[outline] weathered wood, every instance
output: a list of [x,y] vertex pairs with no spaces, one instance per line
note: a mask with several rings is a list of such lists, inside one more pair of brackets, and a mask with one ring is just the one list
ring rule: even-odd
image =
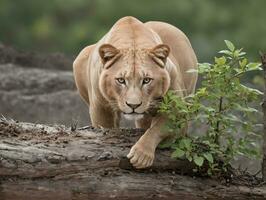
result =
[[81,199],[180,199],[250,199],[266,199],[266,185],[250,187],[245,185],[233,184],[226,185],[216,180],[212,179],[178,175],[179,174],[192,174],[192,164],[185,161],[178,161],[170,159],[168,151],[158,150],[156,153],[156,159],[154,165],[151,169],[143,170],[134,170],[125,157],[131,146],[144,131],[138,130],[98,130],[91,128],[87,130],[72,131],[68,128],[58,126],[56,127],[26,123],[20,123],[13,121],[8,121],[3,118],[0,122],[0,200],[30,200],[37,199],[41,200],[54,199],[60,200]]
[[263,121],[264,119],[264,124],[263,141],[263,154],[262,169],[262,173],[264,181],[266,181],[266,54],[262,54],[264,55],[261,55],[261,60],[264,73],[264,82],[265,86],[263,87],[265,88],[263,101],[262,106],[263,111],[264,115]]

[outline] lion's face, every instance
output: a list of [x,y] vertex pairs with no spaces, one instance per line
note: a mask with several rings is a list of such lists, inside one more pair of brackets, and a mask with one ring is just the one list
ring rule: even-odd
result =
[[150,50],[131,50],[129,49],[119,50],[110,45],[107,44],[100,47],[99,52],[104,64],[104,68],[100,76],[99,84],[100,90],[103,95],[110,103],[113,109],[119,110],[124,114],[126,118],[133,119],[141,118],[146,113],[156,106],[158,99],[162,97],[166,93],[169,88],[170,82],[170,78],[168,73],[164,67],[170,49],[165,45],[159,45]]

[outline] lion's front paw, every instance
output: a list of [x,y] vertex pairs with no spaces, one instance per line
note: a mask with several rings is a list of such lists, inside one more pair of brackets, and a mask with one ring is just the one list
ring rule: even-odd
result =
[[154,157],[154,152],[155,150],[151,147],[143,145],[137,142],[131,149],[128,155],[127,156],[130,160],[131,163],[134,167],[139,169],[144,168],[150,167],[153,163]]

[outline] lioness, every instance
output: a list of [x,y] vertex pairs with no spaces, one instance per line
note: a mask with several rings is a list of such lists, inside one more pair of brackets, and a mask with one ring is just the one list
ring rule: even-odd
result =
[[151,112],[158,105],[158,101],[165,95],[168,90],[172,90],[176,91],[178,95],[183,96],[193,93],[197,79],[197,74],[185,72],[190,69],[195,69],[197,65],[197,59],[189,41],[185,34],[175,27],[169,24],[161,22],[151,22],[143,23],[133,17],[124,17],[116,22],[109,32],[99,41],[95,44],[85,47],[78,55],[73,64],[75,80],[80,95],[89,106],[91,121],[93,126],[109,128],[118,127],[121,113],[128,119],[135,119],[136,127],[147,130],[131,149],[127,156],[135,168],[145,168],[151,166],[153,162],[156,147],[162,140],[169,136],[169,134],[161,130],[166,118],[166,117],[158,113]]

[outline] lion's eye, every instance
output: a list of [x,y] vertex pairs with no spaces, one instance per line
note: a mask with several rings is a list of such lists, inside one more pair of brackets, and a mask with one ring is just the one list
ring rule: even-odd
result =
[[119,84],[126,84],[126,82],[124,78],[118,78],[116,79]]
[[143,84],[147,84],[151,82],[152,80],[152,78],[147,78],[147,77],[143,79]]

